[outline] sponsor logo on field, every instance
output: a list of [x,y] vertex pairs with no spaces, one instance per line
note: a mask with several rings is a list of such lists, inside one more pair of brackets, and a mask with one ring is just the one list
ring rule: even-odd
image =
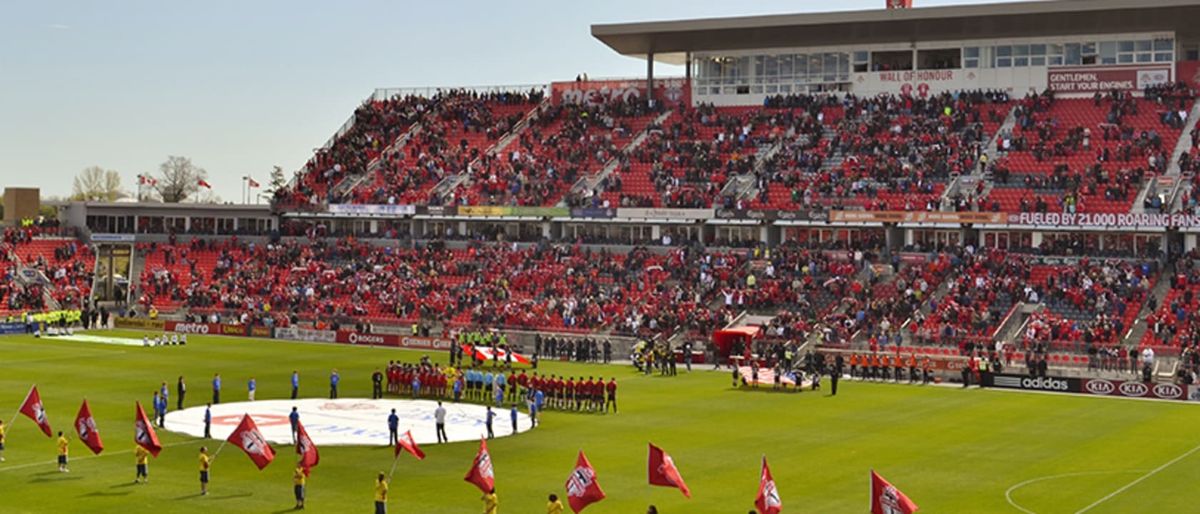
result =
[[1107,380],[1091,380],[1086,383],[1085,388],[1088,393],[1099,395],[1107,395],[1112,394],[1116,387],[1113,383]]
[[[417,444],[432,444],[437,442],[435,419],[436,401],[391,399],[373,400],[351,398],[334,400],[309,398],[296,400],[265,400],[212,405],[212,436],[216,439],[228,438],[245,414],[252,416],[266,440],[272,443],[284,445],[292,444],[289,415],[293,406],[297,407],[301,420],[313,443],[319,447],[325,445],[356,445],[385,446],[390,443],[386,420],[393,408],[400,418],[399,432],[411,430]],[[447,403],[445,428],[450,441],[476,441],[485,432],[486,408],[481,405]],[[168,430],[198,437],[204,436],[203,420],[205,407],[200,406],[167,413],[165,423]],[[512,426],[507,412],[499,411],[493,429],[497,437],[513,435]],[[532,422],[524,412],[518,414],[518,433],[528,430]]]

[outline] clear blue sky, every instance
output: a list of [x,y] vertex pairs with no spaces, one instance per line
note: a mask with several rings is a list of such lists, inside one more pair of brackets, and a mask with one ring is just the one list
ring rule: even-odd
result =
[[[147,1],[0,2],[0,186],[37,186],[47,195],[69,195],[72,177],[91,164],[121,171],[126,189],[133,188],[136,174],[153,171],[170,155],[184,155],[208,170],[216,193],[227,201],[240,199],[241,175],[250,174],[263,181],[274,164],[284,167],[289,177],[375,87],[528,84],[571,79],[582,71],[593,77],[643,75],[645,61],[619,56],[589,35],[592,23],[878,8],[885,0],[845,0],[838,2],[757,0],[484,1],[405,2],[395,1],[239,1],[171,2]],[[978,3],[972,0],[916,0],[919,6]],[[659,75],[680,75],[683,69],[657,65]]]

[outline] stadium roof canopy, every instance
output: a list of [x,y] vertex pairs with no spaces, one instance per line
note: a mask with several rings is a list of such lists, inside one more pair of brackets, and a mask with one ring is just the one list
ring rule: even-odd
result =
[[1177,39],[1195,41],[1200,33],[1200,0],[1057,0],[936,7],[774,15],[592,25],[592,35],[620,54],[638,57],[653,54],[656,61],[682,65],[688,52],[719,51],[928,41],[1170,31],[1175,32]]

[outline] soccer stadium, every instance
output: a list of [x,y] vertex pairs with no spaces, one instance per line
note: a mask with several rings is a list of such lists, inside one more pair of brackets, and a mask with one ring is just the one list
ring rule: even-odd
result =
[[[404,18],[408,6],[364,4],[354,16],[375,18],[350,37],[333,5],[315,14],[329,29],[291,35],[296,45],[349,44],[365,53],[338,56],[339,66],[400,69],[419,85],[424,66],[405,62],[403,52],[435,52],[448,66],[480,70],[586,67],[587,63],[538,63],[578,43],[641,73],[621,78],[573,74],[521,85],[386,87],[341,70],[303,62],[305,100],[288,92],[182,69],[144,56],[187,40],[216,51],[205,59],[251,54],[247,67],[282,73],[292,65],[269,58],[281,42],[251,39],[234,27],[255,15],[212,21],[213,13],[191,14],[230,29],[229,38],[199,43],[187,19],[140,33],[83,34],[84,17],[37,21],[42,34],[0,51],[16,72],[10,87],[49,88],[62,104],[115,113],[133,95],[87,79],[104,61],[169,75],[153,84],[163,95],[137,99],[164,113],[185,98],[184,80],[238,101],[243,97],[279,95],[280,116],[240,128],[260,135],[218,151],[234,162],[319,107],[327,80],[349,80],[362,92],[357,102],[332,102],[345,122],[311,152],[291,156],[303,165],[248,171],[249,165],[207,171],[181,155],[156,168],[86,169],[72,181],[19,159],[65,162],[61,155],[174,151],[157,138],[213,139],[222,131],[153,123],[131,131],[91,125],[93,137],[127,142],[115,149],[73,140],[56,106],[6,91],[0,240],[0,513],[1183,513],[1200,511],[1185,485],[1200,476],[1200,0],[891,1],[773,7],[768,15],[701,3],[610,12],[615,6],[539,5],[545,53],[504,54],[452,41],[457,30],[442,19]],[[376,23],[424,24],[440,38],[373,60]],[[503,26],[528,14],[525,6],[476,5],[472,24]],[[79,69],[53,62],[53,45],[73,45]],[[130,23],[155,23],[151,13],[127,13]],[[230,117],[239,107],[214,108],[210,118]],[[124,16],[90,12],[98,24]],[[20,73],[44,64],[46,77]]]

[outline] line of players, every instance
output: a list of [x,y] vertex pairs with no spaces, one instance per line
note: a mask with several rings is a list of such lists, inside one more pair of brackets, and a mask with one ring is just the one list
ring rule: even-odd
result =
[[544,377],[535,372],[528,374],[524,371],[494,372],[469,368],[465,370],[453,367],[439,368],[427,362],[420,364],[410,364],[390,361],[386,372],[388,393],[412,397],[451,398],[455,400],[493,402],[499,407],[506,401],[515,402],[528,396],[540,393],[542,397],[538,404],[547,408],[591,412],[607,412],[610,407],[615,414],[617,408],[616,399],[617,385],[615,377],[606,382],[600,377],[565,378],[555,375]]
[[157,346],[178,345],[187,345],[187,334],[173,333],[169,335],[165,333],[160,335],[156,335],[152,338],[147,334],[143,336],[143,347]]
[[932,380],[933,365],[931,358],[925,357],[919,364],[915,355],[910,355],[906,362],[899,354],[890,356],[877,353],[864,354],[852,353],[848,359],[851,378],[857,378],[861,380],[886,381],[890,379],[897,383],[903,381],[906,370],[909,383],[916,383],[929,384]]

